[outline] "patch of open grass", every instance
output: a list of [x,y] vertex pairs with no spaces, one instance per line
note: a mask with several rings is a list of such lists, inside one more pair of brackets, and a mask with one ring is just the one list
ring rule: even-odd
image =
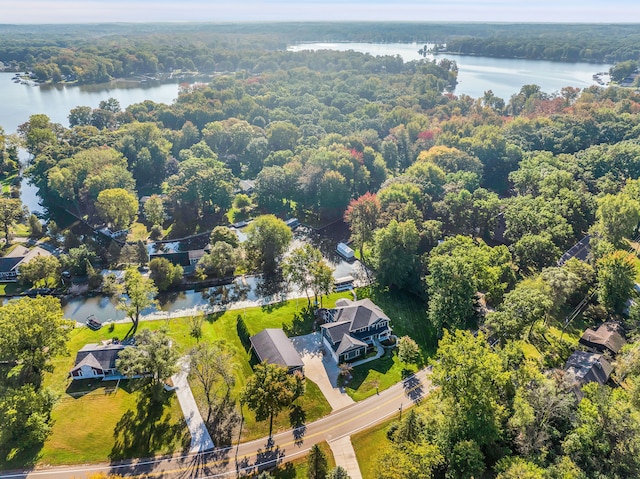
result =
[[386,434],[389,427],[396,418],[384,422],[369,429],[362,431],[351,436],[351,440],[359,465],[363,479],[374,479],[376,475],[377,464],[376,459],[390,448],[390,444]]
[[0,180],[0,184],[2,189],[2,194],[5,195],[9,195],[11,190],[11,186],[15,181],[18,175],[19,174],[15,173],[14,174],[7,176],[4,178]]
[[147,228],[144,224],[136,221],[131,225],[129,233],[127,236],[127,241],[137,242],[138,240],[146,241],[149,235]]

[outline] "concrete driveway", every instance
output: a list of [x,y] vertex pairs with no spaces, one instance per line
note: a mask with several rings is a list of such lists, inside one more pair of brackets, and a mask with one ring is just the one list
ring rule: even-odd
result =
[[312,381],[317,384],[334,411],[348,406],[354,403],[353,399],[347,395],[343,388],[337,387],[337,381],[339,370],[337,366],[329,354],[323,356],[321,337],[320,332],[291,338],[292,343],[300,355],[304,364],[305,372],[305,376]]

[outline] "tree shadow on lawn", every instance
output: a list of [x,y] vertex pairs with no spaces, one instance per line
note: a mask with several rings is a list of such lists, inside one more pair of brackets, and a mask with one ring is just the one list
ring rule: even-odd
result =
[[231,398],[228,392],[223,399],[215,406],[212,412],[210,420],[207,424],[207,428],[216,447],[223,447],[231,445],[234,436],[234,432],[240,424],[241,418],[236,407],[236,402]]
[[25,449],[19,449],[7,447],[0,448],[0,473],[3,471],[18,469],[24,470],[33,469],[41,458],[41,453],[44,443],[40,443]]
[[284,325],[283,329],[286,335],[289,337],[305,335],[313,332],[313,326],[315,321],[315,317],[310,306],[305,306],[300,313],[295,313],[291,325]]
[[347,389],[358,390],[362,385],[366,379],[370,371],[376,371],[383,375],[387,373],[394,365],[393,354],[391,351],[386,351],[384,355],[379,359],[370,362],[353,368],[351,381],[346,386]]
[[219,311],[205,316],[206,321],[210,323],[211,324],[215,322],[225,314],[225,311]]
[[166,413],[173,393],[163,392],[162,402],[153,401],[151,385],[147,384],[137,392],[139,398],[136,411],[130,410],[125,413],[116,425],[114,432],[114,445],[109,457],[112,461],[136,457],[145,457],[154,455],[159,452],[170,450],[172,445],[181,446],[182,452],[187,452],[190,446],[191,439],[189,434],[185,434],[186,427],[183,419],[173,425]]

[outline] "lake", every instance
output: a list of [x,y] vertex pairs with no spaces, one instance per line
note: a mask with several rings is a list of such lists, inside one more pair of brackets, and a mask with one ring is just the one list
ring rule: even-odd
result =
[[15,83],[11,79],[16,73],[0,72],[0,126],[4,128],[6,133],[14,133],[19,125],[27,121],[31,115],[41,113],[47,114],[53,122],[68,126],[68,118],[69,111],[77,106],[89,106],[96,109],[100,102],[112,97],[117,99],[123,109],[132,104],[150,100],[155,102],[171,104],[178,95],[179,87],[178,83],[158,84],[144,84],[129,82],[115,82],[92,85],[51,85],[33,86]]
[[[454,93],[468,95],[474,98],[482,97],[487,90],[492,90],[494,94],[507,102],[513,94],[518,93],[524,84],[538,84],[545,93],[553,93],[566,86],[584,88],[595,84],[592,78],[593,74],[600,72],[608,72],[610,65],[583,63],[567,63],[536,60],[495,58],[441,54],[431,58],[439,59],[444,58],[455,60],[458,66],[458,83]],[[368,43],[328,43],[305,43],[289,46],[288,51],[319,50],[354,51],[378,56],[383,55],[400,55],[405,62],[423,59],[417,51],[424,47],[424,43],[407,44],[403,43],[374,44]]]

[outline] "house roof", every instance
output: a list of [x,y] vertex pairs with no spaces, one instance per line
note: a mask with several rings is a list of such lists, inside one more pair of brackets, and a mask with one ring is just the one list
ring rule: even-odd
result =
[[75,364],[72,370],[78,369],[84,365],[88,365],[92,367],[105,370],[106,369],[115,369],[115,363],[120,351],[126,347],[121,344],[109,344],[105,345],[99,344],[88,344],[79,350],[76,357]]
[[360,340],[351,336],[347,333],[345,333],[342,338],[336,352],[337,355],[340,355],[348,351],[362,347],[367,347],[367,344]]
[[343,339],[344,335],[350,331],[351,322],[347,321],[340,321],[338,322],[326,323],[320,326],[321,328],[326,329],[331,338],[333,344],[337,343]]
[[350,331],[355,331],[372,325],[380,319],[390,320],[383,311],[368,298],[357,301],[351,301],[344,299],[338,301],[334,310],[334,317],[335,321],[347,321],[351,324]]
[[600,346],[609,350],[616,355],[627,342],[623,334],[622,329],[618,323],[610,322],[601,324],[596,330],[591,329],[587,329],[583,334],[580,340],[581,344]]
[[0,273],[8,273],[14,269],[22,260],[22,257],[2,257],[0,260]]
[[565,365],[565,370],[574,374],[577,380],[583,383],[594,382],[601,384],[605,384],[608,380],[612,372],[613,368],[609,362],[602,354],[594,353],[590,353],[582,351],[575,351],[567,361]]
[[303,367],[303,362],[293,345],[282,329],[265,329],[259,333],[251,337],[250,341],[260,361],[266,361],[272,364],[277,364],[288,367],[289,369]]

